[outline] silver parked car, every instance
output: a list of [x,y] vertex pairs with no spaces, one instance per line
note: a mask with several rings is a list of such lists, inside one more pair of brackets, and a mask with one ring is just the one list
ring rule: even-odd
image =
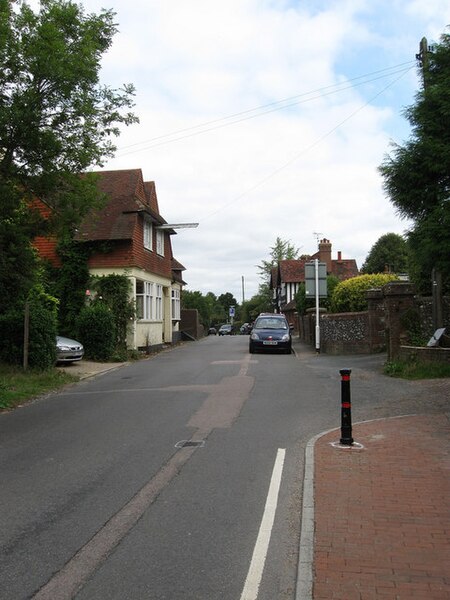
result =
[[71,362],[78,361],[82,359],[84,354],[84,349],[83,345],[79,342],[72,339],[61,336],[56,337],[57,362]]

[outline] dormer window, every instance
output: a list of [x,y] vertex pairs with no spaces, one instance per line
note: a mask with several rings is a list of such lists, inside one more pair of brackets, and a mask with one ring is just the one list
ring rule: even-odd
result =
[[151,221],[147,219],[144,219],[144,248],[148,249],[148,250],[152,251],[152,244],[153,240],[152,235],[153,229]]

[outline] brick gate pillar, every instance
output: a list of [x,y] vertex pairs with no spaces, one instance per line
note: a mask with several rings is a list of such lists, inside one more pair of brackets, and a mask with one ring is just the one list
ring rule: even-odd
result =
[[384,297],[381,289],[371,289],[366,292],[366,297],[368,304],[368,311],[369,351],[371,353],[383,351],[386,346],[386,331]]
[[415,307],[414,290],[414,286],[409,283],[393,281],[383,286],[382,290],[384,298],[385,312],[386,334],[388,360],[396,360],[399,355],[400,346],[404,344],[408,338],[408,334],[405,328],[402,324],[402,315],[408,310]]

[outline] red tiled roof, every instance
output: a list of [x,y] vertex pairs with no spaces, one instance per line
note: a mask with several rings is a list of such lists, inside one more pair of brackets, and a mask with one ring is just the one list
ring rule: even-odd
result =
[[359,274],[358,268],[355,259],[344,259],[342,260],[332,260],[332,269],[331,273],[337,277],[341,280],[344,280],[358,276]]
[[183,271],[187,269],[178,261],[174,258],[172,256],[172,270],[181,271]]
[[144,188],[146,192],[147,197],[149,200],[150,209],[156,214],[159,214],[158,200],[157,199],[155,182],[151,181],[152,182],[144,182]]
[[131,239],[138,221],[137,213],[144,211],[158,224],[167,223],[159,214],[154,182],[144,183],[141,169],[130,169],[132,170],[100,171],[95,173],[98,177],[98,189],[107,196],[106,204],[103,208],[92,211],[79,227],[75,240],[110,240]]
[[[279,261],[279,270],[281,283],[296,283],[305,281],[305,263],[309,262],[315,258],[318,258],[318,253],[307,260],[299,259],[285,260]],[[330,274],[334,275],[342,281],[359,275],[357,264],[354,259],[331,259],[331,270]]]
[[281,282],[287,283],[294,282],[300,282],[304,281],[305,277],[305,261],[296,259],[289,259],[280,261],[279,265],[280,269]]

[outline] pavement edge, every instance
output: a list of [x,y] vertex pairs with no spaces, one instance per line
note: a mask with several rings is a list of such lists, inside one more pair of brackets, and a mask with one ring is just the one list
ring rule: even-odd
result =
[[333,427],[332,429],[319,433],[308,441],[305,450],[305,462],[304,469],[303,492],[300,539],[299,542],[299,553],[296,592],[295,600],[313,600],[313,569],[314,547],[314,446],[318,439],[331,432],[338,429]]

